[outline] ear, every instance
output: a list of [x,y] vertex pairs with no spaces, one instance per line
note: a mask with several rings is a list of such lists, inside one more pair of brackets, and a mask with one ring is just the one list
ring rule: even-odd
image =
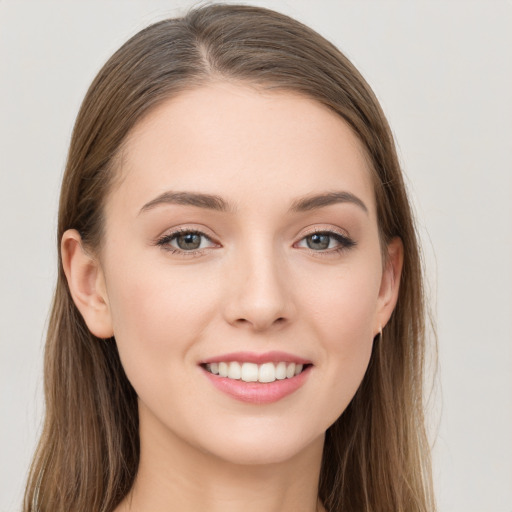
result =
[[73,301],[79,310],[92,334],[100,338],[108,338],[113,336],[112,323],[104,275],[99,261],[86,251],[83,246],[80,235],[76,230],[67,230],[64,234],[61,241],[61,253],[64,270]]
[[403,263],[403,245],[402,241],[398,236],[391,240],[387,247],[387,258],[384,266],[379,293],[376,319],[378,324],[374,326],[374,335],[377,335],[382,328],[387,324],[396,305],[399,292],[400,280]]

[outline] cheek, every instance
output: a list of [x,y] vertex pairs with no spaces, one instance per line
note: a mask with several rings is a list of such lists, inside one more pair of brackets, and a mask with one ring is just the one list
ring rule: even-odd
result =
[[325,397],[325,406],[329,414],[329,424],[332,424],[348,405],[356,392],[365,374],[370,358],[373,344],[374,326],[377,308],[380,283],[379,272],[369,272],[367,267],[359,271],[353,268],[339,276],[312,295],[306,307],[311,313],[310,321],[315,331],[315,337],[321,344],[322,357],[320,363],[320,368],[324,385],[329,391]]
[[325,349],[331,359],[334,371],[338,372],[345,383],[361,381],[370,357],[373,340],[372,324],[375,312],[375,301],[369,296],[366,301],[360,294],[345,296],[338,301],[336,310],[333,305],[329,317],[324,323],[327,327],[321,335],[325,345]]
[[381,275],[380,269],[378,265],[360,265],[348,266],[336,274],[328,275],[323,279],[318,281],[315,287],[308,286],[310,291],[307,297],[304,306],[305,311],[309,311],[312,320],[321,332],[318,337],[329,345],[329,352],[344,354],[347,347],[357,348],[362,340],[372,340],[375,318],[377,310]]
[[171,271],[170,267],[164,264],[132,267],[118,265],[109,277],[109,297],[114,333],[125,370],[128,375],[159,368],[165,366],[165,371],[169,371],[171,366],[179,366],[189,349],[211,319],[215,293],[208,281],[198,282],[198,277],[185,272]]

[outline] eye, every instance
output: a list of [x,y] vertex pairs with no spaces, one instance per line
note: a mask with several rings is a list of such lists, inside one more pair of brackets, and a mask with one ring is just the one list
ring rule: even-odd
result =
[[173,252],[192,252],[217,246],[206,234],[199,231],[191,230],[180,230],[166,235],[157,241],[157,245],[161,246],[167,250]]
[[306,236],[298,242],[297,247],[304,247],[318,252],[323,251],[339,251],[350,248],[355,245],[355,242],[348,237],[337,232],[325,231],[319,231]]

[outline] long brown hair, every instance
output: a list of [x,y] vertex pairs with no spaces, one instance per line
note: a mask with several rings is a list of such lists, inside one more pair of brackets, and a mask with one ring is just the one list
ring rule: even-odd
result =
[[[262,8],[233,5],[211,5],[192,10],[185,17],[158,22],[135,35],[110,58],[93,82],[83,102],[75,124],[59,203],[58,242],[66,229],[77,228],[85,245],[94,251],[101,247],[104,205],[115,175],[117,160],[128,133],[140,119],[161,102],[186,89],[217,80],[229,80],[271,90],[287,90],[306,95],[333,110],[347,122],[363,143],[373,172],[380,235],[383,245],[398,235],[404,244],[404,264],[397,307],[380,337],[375,340],[369,367],[358,391],[347,409],[327,431],[318,494],[328,512],[429,512],[434,510],[429,451],[424,425],[422,392],[425,337],[425,304],[418,242],[391,132],[376,97],[358,71],[342,53],[316,32],[287,16]],[[137,397],[121,366],[115,341],[98,339],[89,332],[70,295],[61,261],[45,351],[45,386],[46,414],[44,427],[31,470],[24,501],[24,512],[112,512],[131,488],[139,465],[139,447]]]

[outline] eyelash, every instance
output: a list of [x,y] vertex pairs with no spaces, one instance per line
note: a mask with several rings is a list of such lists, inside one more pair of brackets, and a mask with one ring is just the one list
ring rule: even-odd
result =
[[[172,254],[177,254],[190,257],[200,255],[206,250],[213,248],[213,247],[191,250],[189,251],[173,247],[169,244],[180,235],[185,234],[193,234],[202,237],[215,244],[215,242],[206,234],[198,230],[181,228],[158,239],[155,244],[161,247]],[[356,245],[356,242],[347,236],[334,231],[324,230],[315,230],[308,233],[299,240],[299,243],[314,235],[325,235],[331,237],[339,243],[339,247],[317,251],[309,248],[308,250],[316,256],[329,256],[339,254],[352,248]]]
[[172,254],[178,254],[186,256],[193,256],[202,254],[205,250],[213,248],[211,247],[187,251],[171,246],[170,243],[180,235],[189,234],[194,234],[202,237],[213,243],[216,243],[209,236],[202,232],[198,230],[192,229],[181,228],[161,237],[161,238],[156,241],[156,245],[161,247]]
[[298,243],[299,243],[314,235],[324,235],[329,237],[335,240],[339,244],[337,247],[323,250],[315,250],[308,248],[308,250],[316,256],[325,257],[334,256],[351,249],[356,245],[356,242],[348,236],[335,231],[325,230],[317,229],[319,230],[314,230],[308,233],[300,239]]

